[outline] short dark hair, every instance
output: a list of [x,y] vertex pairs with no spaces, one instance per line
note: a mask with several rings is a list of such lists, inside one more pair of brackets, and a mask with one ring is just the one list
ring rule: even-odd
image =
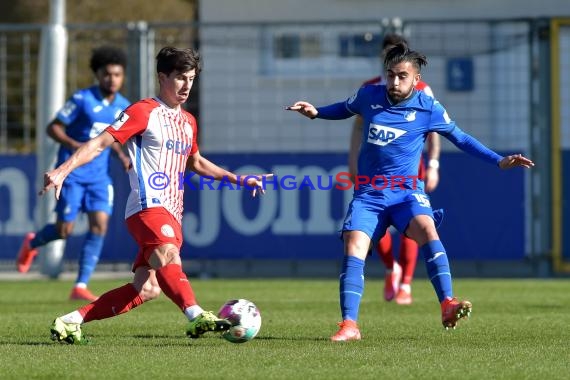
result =
[[157,64],[157,73],[162,73],[169,75],[174,71],[182,73],[195,69],[197,75],[201,70],[201,59],[199,53],[195,50],[191,48],[184,48],[184,49],[167,46],[162,48],[156,56]]
[[93,50],[90,61],[90,68],[95,74],[100,68],[110,64],[120,65],[124,68],[126,68],[127,59],[124,51],[116,47],[110,46],[101,46]]
[[403,62],[409,62],[420,72],[422,67],[427,65],[427,60],[426,56],[418,52],[408,49],[407,45],[402,43],[398,43],[391,49],[387,52],[384,61],[384,67],[388,69],[397,64]]
[[407,41],[402,35],[394,33],[389,33],[384,36],[382,44],[382,50],[386,49],[386,47],[391,46],[398,45],[396,44],[402,43],[408,46],[408,42]]

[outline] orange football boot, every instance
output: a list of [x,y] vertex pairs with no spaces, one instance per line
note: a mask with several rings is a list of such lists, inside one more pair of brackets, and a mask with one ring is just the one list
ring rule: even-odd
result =
[[38,253],[38,249],[31,248],[30,243],[35,237],[35,233],[30,232],[26,235],[22,244],[19,251],[17,259],[17,270],[22,273],[27,273],[29,270],[34,259]]
[[344,320],[344,321],[337,324],[340,328],[338,332],[330,338],[332,342],[333,341],[342,341],[361,340],[361,335],[358,327],[356,322],[352,320]]
[[442,324],[446,330],[450,328],[455,329],[457,322],[461,319],[467,318],[470,316],[472,309],[472,303],[466,300],[458,301],[457,298],[446,297],[441,303],[442,317]]
[[75,286],[70,294],[69,299],[72,300],[82,300],[92,302],[98,299],[98,296],[96,296],[89,291],[89,289],[76,286]]

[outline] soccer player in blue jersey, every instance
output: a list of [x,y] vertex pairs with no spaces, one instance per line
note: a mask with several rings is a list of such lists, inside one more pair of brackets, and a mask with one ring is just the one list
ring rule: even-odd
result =
[[[110,149],[106,149],[92,162],[76,170],[68,176],[63,186],[61,196],[56,205],[57,220],[55,224],[48,224],[35,233],[31,232],[27,234],[20,249],[17,260],[17,270],[22,273],[27,273],[38,252],[37,248],[57,239],[65,239],[71,234],[78,212],[82,211],[88,214],[89,228],[79,260],[79,272],[69,299],[75,299],[92,301],[98,298],[90,292],[87,285],[101,254],[109,218],[113,204],[113,189],[109,171]],[[90,67],[97,81],[96,85],[76,91],[68,100],[47,127],[47,134],[60,144],[56,166],[66,161],[83,143],[96,136],[116,119],[116,117],[131,103],[119,92],[124,82],[126,63],[126,56],[123,51],[115,47],[103,46],[94,50],[90,60]],[[113,150],[127,170],[130,164],[129,158],[121,149],[119,144],[115,143]]]
[[[379,257],[386,267],[384,286],[384,299],[388,301],[395,300],[396,304],[407,305],[412,303],[411,285],[415,271],[418,254],[418,248],[416,242],[400,234],[399,255],[398,261],[394,259],[392,233],[388,230],[378,241],[375,247]],[[437,187],[439,180],[440,137],[437,133],[431,132],[426,139],[427,166],[424,162],[422,154],[418,170],[418,178],[424,182],[426,193],[431,193]],[[357,175],[358,154],[362,140],[363,119],[358,114],[354,119],[350,141],[348,163],[351,176]],[[409,46],[407,40],[399,34],[389,33],[384,36],[380,58],[383,63],[386,52],[399,43]],[[434,97],[431,87],[421,79],[414,88]],[[362,85],[385,84],[385,78],[380,75],[367,81]]]
[[360,303],[364,287],[364,264],[371,244],[383,236],[388,226],[393,225],[402,233],[416,241],[424,258],[428,275],[441,305],[442,323],[445,328],[454,328],[460,319],[468,317],[472,309],[471,302],[454,298],[451,274],[447,255],[434,224],[432,208],[422,187],[417,185],[417,168],[426,136],[431,132],[436,132],[445,137],[459,148],[502,169],[520,167],[531,168],[535,163],[519,154],[500,156],[460,129],[448,115],[445,109],[437,100],[414,88],[421,78],[421,68],[427,64],[427,58],[418,52],[410,50],[403,44],[397,44],[385,57],[386,84],[363,86],[355,94],[345,101],[317,108],[305,101],[299,101],[286,108],[310,118],[338,120],[360,115],[364,121],[361,149],[358,160],[358,175],[355,179],[354,194],[345,218],[342,230],[345,255],[340,276],[340,302],[342,317],[339,331],[331,337],[332,341],[361,340],[361,335],[357,323]]

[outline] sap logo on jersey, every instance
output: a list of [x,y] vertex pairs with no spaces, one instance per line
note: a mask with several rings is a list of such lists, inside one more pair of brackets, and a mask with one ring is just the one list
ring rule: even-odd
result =
[[394,128],[373,124],[370,124],[367,142],[370,143],[381,146],[384,146],[390,143],[406,133],[406,131]]
[[190,152],[192,147],[192,144],[186,144],[180,141],[176,140],[170,140],[170,139],[166,141],[165,145],[168,150],[172,150],[177,154],[185,155],[189,155]]

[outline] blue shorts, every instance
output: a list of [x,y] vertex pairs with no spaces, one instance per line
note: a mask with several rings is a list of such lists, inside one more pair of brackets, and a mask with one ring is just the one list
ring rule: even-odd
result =
[[59,220],[66,222],[70,222],[75,220],[79,211],[88,213],[98,211],[102,211],[110,215],[112,212],[114,193],[111,180],[108,176],[95,183],[80,183],[68,180],[64,181],[61,192],[60,198],[57,202],[55,209]]
[[350,231],[357,230],[366,233],[371,239],[374,242],[384,235],[388,226],[393,225],[401,234],[405,233],[411,219],[417,215],[428,215],[433,218],[433,213],[429,198],[424,192],[416,190],[398,190],[398,191],[382,193],[382,196],[372,196],[365,194],[360,194],[354,197],[350,204],[343,224],[342,231]]

